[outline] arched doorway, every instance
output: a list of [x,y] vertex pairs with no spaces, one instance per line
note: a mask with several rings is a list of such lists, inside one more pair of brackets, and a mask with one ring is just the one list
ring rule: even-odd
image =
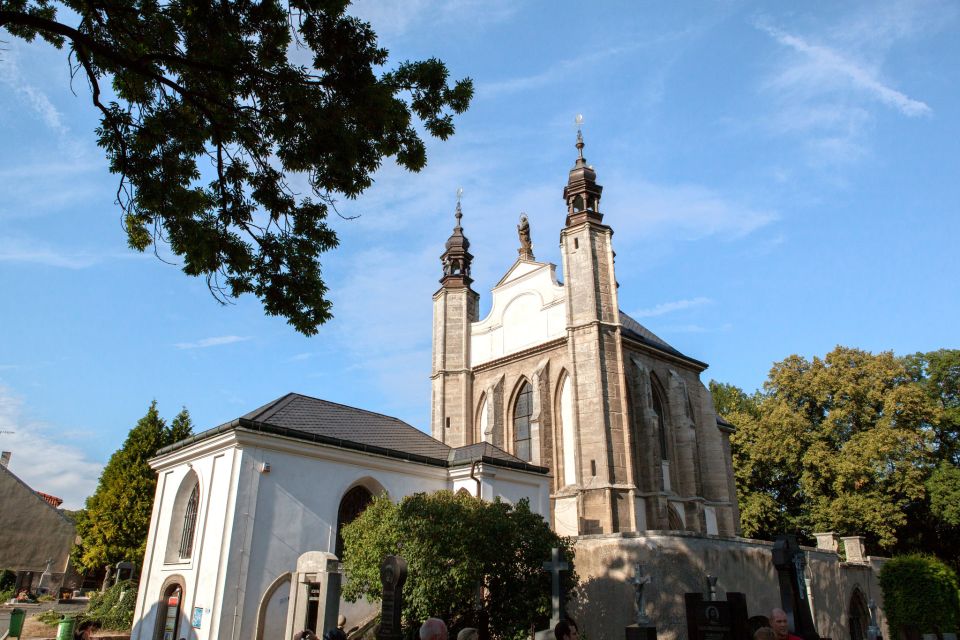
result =
[[362,485],[357,485],[352,488],[343,496],[338,510],[337,525],[337,533],[335,555],[342,560],[343,546],[342,530],[343,526],[352,522],[363,512],[373,499],[373,495],[369,489]]
[[184,590],[182,578],[178,576],[170,576],[161,587],[159,601],[157,605],[157,614],[154,635],[154,640],[178,640],[181,625]]
[[850,601],[849,608],[849,628],[851,640],[867,640],[867,630],[870,624],[870,619],[867,602],[862,592],[859,588],[854,588]]

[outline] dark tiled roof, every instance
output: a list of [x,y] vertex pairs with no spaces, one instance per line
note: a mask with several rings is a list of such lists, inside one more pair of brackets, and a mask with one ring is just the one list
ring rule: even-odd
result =
[[239,428],[398,458],[439,466],[457,466],[479,460],[485,463],[547,474],[548,469],[528,464],[487,442],[454,449],[410,425],[396,418],[299,394],[289,393],[233,421],[201,433],[159,450],[157,455],[162,455],[223,432]]
[[242,417],[242,419],[308,434],[313,434],[364,445],[368,445],[446,461],[450,448],[414,427],[396,418],[299,394],[290,393]]
[[659,350],[681,358],[704,368],[709,365],[684,354],[667,343],[620,309],[619,313],[622,333],[628,337]]

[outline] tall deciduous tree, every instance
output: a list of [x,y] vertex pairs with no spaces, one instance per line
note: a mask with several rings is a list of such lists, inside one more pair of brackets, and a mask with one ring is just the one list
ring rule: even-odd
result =
[[[473,90],[469,78],[449,85],[447,67],[438,59],[401,63],[386,71],[388,57],[369,25],[346,14],[347,0],[286,0],[210,2],[203,0],[97,0],[0,0],[0,29],[29,42],[38,37],[69,51],[70,73],[87,81],[92,104],[100,112],[99,143],[120,180],[118,194],[130,246],[140,251],[165,240],[190,276],[205,276],[212,292],[222,303],[247,292],[259,296],[267,314],[285,316],[297,330],[311,335],[331,314],[318,256],[337,245],[337,236],[326,220],[338,197],[355,198],[372,183],[372,174],[387,157],[414,172],[426,163],[425,145],[414,126],[420,121],[428,134],[445,139],[455,131],[451,115],[467,109]],[[311,193],[305,196],[287,183],[299,173]]]
[[[498,501],[486,502],[467,495],[442,492],[409,496],[396,505],[386,495],[376,498],[360,517],[343,529],[344,563],[347,580],[342,594],[352,602],[364,596],[373,601],[381,597],[379,566],[385,554],[400,554],[408,561],[409,571],[404,593],[403,617],[406,625],[413,628],[431,615],[442,617],[454,629],[465,626],[478,626],[478,603],[488,619],[491,638],[528,638],[530,624],[539,621],[545,624],[550,613],[550,581],[541,568],[554,547],[562,549],[567,559],[572,561],[572,547],[569,540],[556,535],[542,517],[531,512],[525,499],[514,506]],[[572,570],[561,575],[568,593],[576,583],[576,576]]]
[[[960,377],[960,351],[947,350],[898,358],[891,351],[877,354],[839,346],[822,358],[791,356],[773,365],[763,391],[750,395],[733,386],[710,382],[718,413],[738,428],[731,438],[743,534],[764,539],[787,530],[810,536],[814,531],[835,531],[845,534],[864,534],[877,551],[889,552],[921,548],[955,558],[960,547],[948,534],[954,512],[945,506],[958,489],[953,471],[958,450],[957,383]],[[934,473],[938,463],[943,471]]]
[[184,408],[169,425],[160,417],[154,400],[144,416],[129,433],[122,447],[113,454],[102,472],[97,489],[86,501],[85,509],[78,514],[77,531],[80,541],[73,549],[72,556],[75,563],[84,569],[94,570],[123,561],[131,561],[139,565],[143,559],[156,487],[156,475],[147,462],[161,448],[189,436],[193,432],[189,414]]

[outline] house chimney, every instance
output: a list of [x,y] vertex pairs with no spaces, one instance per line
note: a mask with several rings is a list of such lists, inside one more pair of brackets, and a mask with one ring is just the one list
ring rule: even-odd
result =
[[0,455],[0,467],[7,468],[11,457],[11,451],[3,451]]

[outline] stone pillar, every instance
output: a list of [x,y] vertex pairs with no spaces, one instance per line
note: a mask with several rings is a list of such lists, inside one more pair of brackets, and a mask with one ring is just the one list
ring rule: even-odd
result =
[[839,536],[834,532],[813,533],[816,540],[816,549],[836,553],[838,552],[839,544]]
[[286,628],[286,638],[292,638],[294,634],[309,628],[320,638],[326,630],[336,628],[339,609],[341,577],[340,564],[336,556],[332,553],[315,551],[305,553],[298,558],[296,571],[291,579]]
[[867,557],[864,542],[865,538],[862,536],[849,536],[840,538],[843,542],[846,559],[847,562],[856,563],[867,563]]

